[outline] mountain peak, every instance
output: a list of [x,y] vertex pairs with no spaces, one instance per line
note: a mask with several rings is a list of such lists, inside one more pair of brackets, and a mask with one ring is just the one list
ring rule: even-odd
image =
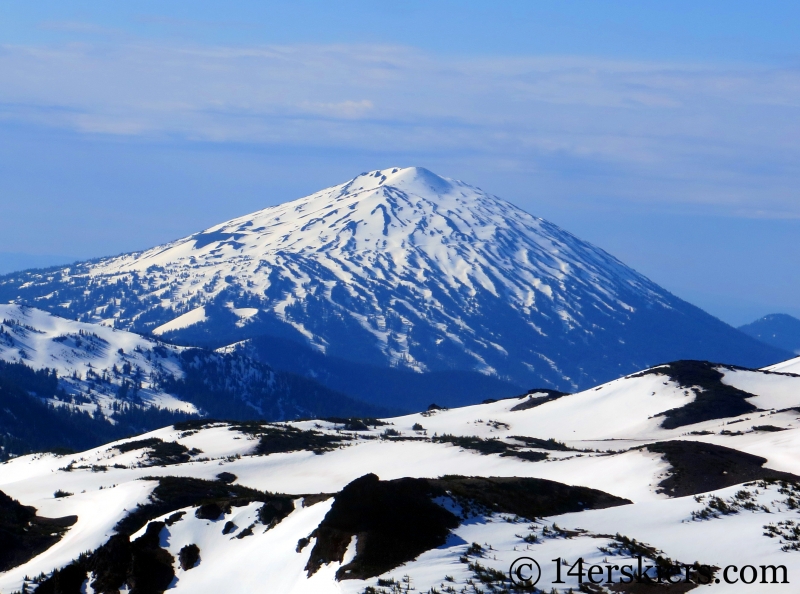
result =
[[[204,231],[146,251],[81,264],[41,278],[21,276],[0,283],[0,293],[90,321],[103,321],[128,329],[201,341],[216,348],[255,336],[277,336],[307,344],[327,354],[362,363],[403,367],[418,371],[471,370],[491,374],[520,385],[537,385],[569,390],[632,372],[663,360],[683,358],[714,359],[759,366],[776,361],[784,355],[741,334],[684,303],[604,251],[499,198],[463,182],[442,177],[422,167],[391,168],[366,172],[340,185],[216,225]],[[711,350],[703,333],[731,335]],[[757,354],[750,359],[726,354],[728,348]]]
[[440,195],[448,193],[454,189],[453,181],[438,175],[423,167],[412,167],[402,168],[395,167],[363,173],[344,186],[355,189],[374,189],[381,186],[387,186],[405,190],[416,193]]
[[[509,204],[462,182],[441,177],[423,167],[383,169],[364,173],[343,184],[325,189],[308,196],[237,218],[175,242],[139,254],[106,260],[98,270],[110,273],[195,261],[199,258],[256,259],[272,254],[296,254],[308,257],[341,258],[343,254],[360,254],[379,268],[378,260],[392,260],[392,266],[407,269],[422,265],[417,256],[435,261],[435,268],[463,262],[464,250],[473,251],[498,238],[498,234],[524,235],[540,226],[540,220]],[[464,268],[460,281],[470,285],[471,273]],[[522,225],[527,231],[511,228]]]

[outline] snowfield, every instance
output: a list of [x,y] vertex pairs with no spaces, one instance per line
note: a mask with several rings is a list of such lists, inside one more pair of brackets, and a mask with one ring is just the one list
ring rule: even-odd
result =
[[[786,566],[789,584],[712,584],[714,591],[795,592],[800,575],[800,487],[794,481],[800,477],[800,377],[787,371],[800,365],[797,359],[766,370],[747,370],[720,365],[666,365],[571,395],[540,393],[468,407],[383,419],[314,420],[275,424],[191,421],[73,455],[34,454],[0,464],[0,491],[49,518],[78,517],[56,543],[0,575],[0,593],[36,588],[31,578],[65,568],[81,553],[102,550],[121,535],[166,574],[164,590],[195,593],[254,592],[357,594],[377,592],[483,592],[508,590],[507,569],[518,556],[534,557],[543,567],[541,589],[565,592],[580,585],[574,575],[555,585],[555,558],[565,559],[564,574],[580,557],[611,572],[642,554],[649,565],[657,558],[717,567],[716,579],[727,565]],[[363,560],[380,549],[380,523],[347,531],[347,505],[370,506],[382,496],[359,499],[360,489],[393,497],[394,489],[413,489],[421,514],[444,509],[452,519],[438,545],[420,545],[409,559],[371,566]],[[712,398],[741,399],[747,413],[724,416],[720,407],[712,419],[697,403]],[[91,593],[94,581],[109,575],[98,552],[84,567],[83,590]],[[703,386],[687,384],[687,369],[691,369]],[[524,505],[539,506],[544,513],[525,513]],[[385,518],[405,513],[399,503]],[[408,529],[424,533],[429,527],[413,524]],[[459,477],[493,477],[488,483]],[[343,579],[342,571],[358,573],[356,579]],[[191,490],[205,493],[186,503]],[[548,500],[549,489],[562,489]]]

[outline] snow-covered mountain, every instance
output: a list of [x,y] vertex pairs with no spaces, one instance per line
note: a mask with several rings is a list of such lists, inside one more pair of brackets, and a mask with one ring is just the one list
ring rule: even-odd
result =
[[[0,591],[75,594],[82,592],[266,592],[332,594],[510,592],[509,567],[519,557],[535,558],[542,567],[541,592],[579,591],[576,571],[566,574],[579,558],[618,581],[622,565],[637,566],[639,554],[651,577],[675,562],[709,570],[715,592],[744,592],[743,584],[728,584],[724,580],[752,576],[741,568],[752,565],[759,585],[764,570],[768,586],[752,591],[793,592],[800,563],[798,540],[800,392],[800,358],[763,371],[697,361],[679,361],[640,372],[574,395],[545,392],[473,406],[363,422],[354,419],[267,424],[192,421],[74,455],[35,454],[0,464],[0,508],[16,512],[0,516],[0,528],[15,536],[15,557],[0,551]],[[780,582],[785,567],[788,584],[772,583],[772,565]],[[567,560],[557,584],[556,558]],[[588,592],[612,592],[602,583]],[[661,591],[688,591],[693,584]]]
[[[122,423],[112,435],[122,436],[163,425],[183,417],[173,414],[156,414],[157,409],[188,415],[221,418],[281,420],[314,416],[334,416],[377,413],[381,410],[344,396],[310,380],[272,370],[269,366],[240,355],[176,346],[105,326],[68,320],[38,309],[15,305],[0,305],[0,458],[7,456],[8,436],[32,444],[73,447],[77,444],[102,443],[103,439],[90,440],[87,434],[97,429],[98,437],[109,436],[110,424]],[[66,430],[78,412],[87,413],[78,419],[80,426]],[[23,443],[16,443],[11,452],[28,451]],[[41,414],[54,418],[49,426]],[[53,423],[63,435],[53,434]],[[37,414],[40,427],[35,430]]]
[[216,348],[259,335],[279,336],[307,344],[330,355],[363,363],[404,367],[418,371],[475,370],[525,386],[539,385],[569,390],[585,387],[664,361],[685,358],[718,360],[759,367],[789,355],[754,340],[674,296],[598,248],[471,185],[437,176],[421,167],[372,171],[310,196],[228,221],[186,238],[145,251],[60,268],[9,275],[0,280],[0,299],[33,305],[70,317]]

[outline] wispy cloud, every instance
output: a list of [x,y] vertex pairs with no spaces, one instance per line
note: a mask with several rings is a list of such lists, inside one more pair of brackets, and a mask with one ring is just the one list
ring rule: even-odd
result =
[[160,15],[148,15],[140,15],[134,19],[136,22],[148,25],[152,25],[170,28],[189,29],[257,29],[261,27],[259,24],[237,21],[205,20],[199,19],[177,18]]
[[81,21],[44,21],[38,25],[40,29],[51,31],[55,31],[67,33],[83,33],[105,35],[119,35],[123,32],[119,29],[114,29],[98,25],[93,23]]
[[408,47],[368,45],[217,47],[133,44],[127,45],[75,44],[50,47],[0,46],[0,117],[94,134],[179,138],[207,142],[238,142],[401,151],[467,151],[523,168],[539,158],[567,159],[627,173],[631,200],[652,198],[646,186],[672,180],[668,200],[727,204],[736,212],[800,212],[795,190],[800,152],[800,71],[760,66],[606,60],[576,57],[528,57],[464,59],[427,54]]

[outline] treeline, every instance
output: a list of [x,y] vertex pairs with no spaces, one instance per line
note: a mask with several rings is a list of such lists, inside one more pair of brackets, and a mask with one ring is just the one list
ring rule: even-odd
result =
[[109,421],[95,409],[90,411],[69,405],[54,406],[42,399],[68,400],[67,394],[59,386],[56,371],[47,369],[35,370],[21,363],[11,363],[0,361],[0,460],[33,452],[48,451],[80,451],[101,445],[105,443],[172,424],[193,417],[189,414],[150,407],[127,406],[112,415],[115,424]]

